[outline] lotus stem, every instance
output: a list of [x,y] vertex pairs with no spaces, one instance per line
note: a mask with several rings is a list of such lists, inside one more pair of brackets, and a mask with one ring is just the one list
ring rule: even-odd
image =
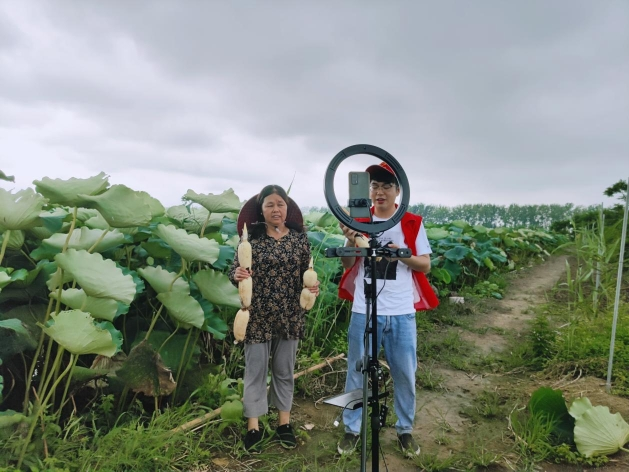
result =
[[158,355],[161,350],[167,343],[176,333],[179,328],[179,326],[176,326],[175,330],[172,332],[160,346],[157,351]]
[[[24,445],[19,457],[16,469],[20,470],[22,464],[28,447],[32,438],[34,430],[38,423],[38,416],[46,410],[47,403],[58,385],[63,378],[69,371],[73,364],[71,361],[64,372],[58,377],[49,390],[42,401],[37,400],[33,413],[28,433],[24,441]],[[51,374],[45,383],[48,383],[60,360],[60,356],[63,352],[63,348],[59,349],[55,362],[51,369]]]
[[179,367],[178,366],[175,382],[175,387],[172,393],[173,400],[176,400],[176,395],[177,387],[180,381],[182,381],[185,376],[185,365],[186,367],[190,359],[186,356],[189,343],[192,333],[192,329],[190,329],[184,345],[182,356]]
[[0,264],[1,264],[5,254],[7,248],[11,233],[11,229],[7,229],[4,234],[2,245],[0,251]]
[[[66,401],[67,393],[68,393],[72,378],[72,372],[71,370],[68,376],[62,397],[59,409],[59,414],[61,414],[61,411]],[[78,355],[75,355],[71,354],[70,365],[71,363],[71,369],[74,369],[78,360]]]
[[145,336],[144,340],[147,341],[155,325],[157,320],[159,317],[164,306],[165,305],[161,304],[160,308],[154,316],[151,322],[151,324]]
[[200,235],[201,239],[204,235],[204,232],[210,219],[212,212],[208,212],[208,215],[201,229]]
[[182,265],[180,270],[176,276],[173,279],[169,287],[168,291],[172,291],[175,281],[182,276],[185,272],[187,265],[185,258],[181,258],[181,261]]
[[109,229],[105,229],[101,235],[95,243],[89,248],[87,252],[91,254],[93,250],[95,250],[97,246],[101,243],[106,235],[109,231]]
[[[42,349],[45,338],[45,334],[42,329],[39,339],[38,344],[31,362],[31,367],[30,367],[26,381],[25,393],[24,398],[23,408],[23,412],[26,416],[29,402],[29,392],[31,387],[32,379],[34,374],[38,359]],[[50,298],[47,310],[44,321],[46,323],[50,314],[52,306],[53,300],[54,299]]]
[[[202,226],[200,233],[200,238],[203,238],[205,230],[209,222],[212,212],[208,212],[208,215],[205,221]],[[201,270],[201,262],[199,262],[198,265],[198,270]]]
[[71,236],[76,225],[78,211],[78,207],[74,207],[72,221],[64,245],[62,249],[62,253],[65,253],[67,250]]

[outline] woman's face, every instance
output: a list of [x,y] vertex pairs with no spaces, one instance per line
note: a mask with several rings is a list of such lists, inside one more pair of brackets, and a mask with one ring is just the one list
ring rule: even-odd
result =
[[287,205],[280,195],[276,194],[271,194],[264,198],[262,205],[262,211],[265,222],[269,225],[276,226],[283,226],[285,222],[287,214]]

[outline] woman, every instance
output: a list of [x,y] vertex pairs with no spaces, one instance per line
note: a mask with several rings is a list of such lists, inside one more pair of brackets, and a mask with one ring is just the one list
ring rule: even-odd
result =
[[[244,414],[247,419],[247,431],[244,441],[245,450],[252,452],[260,452],[260,443],[263,437],[258,418],[267,413],[269,403],[279,410],[279,424],[275,434],[284,448],[295,448],[296,440],[290,420],[294,386],[294,371],[298,342],[304,335],[305,321],[305,312],[300,305],[303,273],[308,269],[310,257],[310,245],[304,229],[299,209],[282,188],[276,185],[268,185],[262,189],[255,199],[255,218],[247,217],[244,206],[239,217],[239,228],[245,219],[252,249],[252,265],[251,272],[239,266],[237,253],[229,275],[234,285],[251,276],[253,287],[249,321],[244,342],[245,364],[244,391]],[[266,383],[269,359],[271,359],[271,381],[267,398]],[[298,217],[287,221],[289,210]],[[310,290],[317,296],[319,292],[318,284]]]

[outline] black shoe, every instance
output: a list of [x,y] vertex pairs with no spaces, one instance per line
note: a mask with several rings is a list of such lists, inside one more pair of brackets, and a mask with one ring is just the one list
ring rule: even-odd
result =
[[245,450],[251,453],[255,454],[259,454],[261,451],[261,443],[263,438],[263,434],[261,430],[257,429],[250,429],[246,434],[244,440],[244,444]]
[[287,449],[291,449],[296,447],[297,443],[295,435],[292,427],[289,423],[278,427],[276,431],[276,434],[281,446]]
[[401,448],[404,455],[410,458],[414,457],[419,456],[420,452],[420,448],[415,441],[413,437],[410,433],[405,433],[398,436],[398,442]]
[[340,455],[348,454],[352,453],[356,448],[358,444],[360,437],[359,435],[351,433],[345,433],[343,437],[338,444],[337,449]]

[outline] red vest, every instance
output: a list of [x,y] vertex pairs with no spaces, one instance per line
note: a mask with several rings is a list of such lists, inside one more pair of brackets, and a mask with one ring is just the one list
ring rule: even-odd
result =
[[[414,299],[414,307],[416,311],[430,310],[435,308],[439,305],[439,301],[424,273],[412,270]],[[421,216],[406,212],[401,219],[401,225],[406,244],[411,251],[413,255],[417,255],[417,250],[415,244],[422,220]],[[339,286],[339,296],[341,299],[353,301],[355,286],[355,280],[358,273],[358,263],[360,258],[356,258],[354,265],[345,271],[341,279]],[[357,221],[369,221],[366,219],[357,219]],[[373,214],[373,207],[371,211]]]

